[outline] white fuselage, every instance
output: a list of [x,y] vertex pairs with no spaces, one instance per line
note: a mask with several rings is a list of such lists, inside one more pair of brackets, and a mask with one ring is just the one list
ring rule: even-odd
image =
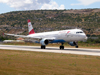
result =
[[27,36],[27,37],[31,37],[38,38],[38,37],[42,39],[45,39],[43,38],[47,39],[51,39],[49,38],[56,40],[63,40],[67,42],[74,41],[82,41],[87,38],[85,33],[80,29],[69,29],[71,30],[67,30],[55,31],[48,32],[38,33],[32,34]]

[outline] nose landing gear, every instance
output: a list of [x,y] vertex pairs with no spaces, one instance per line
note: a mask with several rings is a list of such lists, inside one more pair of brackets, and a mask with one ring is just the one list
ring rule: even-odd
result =
[[75,48],[78,48],[78,43],[77,42],[73,42],[75,43]]
[[78,45],[74,46],[77,48],[78,48]]

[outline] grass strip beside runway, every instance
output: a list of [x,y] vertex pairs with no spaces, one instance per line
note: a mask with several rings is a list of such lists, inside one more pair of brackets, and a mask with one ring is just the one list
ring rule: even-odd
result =
[[4,50],[0,50],[0,75],[100,75],[100,57],[98,56],[93,56],[79,55],[67,54],[51,53],[34,52],[22,51],[16,51]]

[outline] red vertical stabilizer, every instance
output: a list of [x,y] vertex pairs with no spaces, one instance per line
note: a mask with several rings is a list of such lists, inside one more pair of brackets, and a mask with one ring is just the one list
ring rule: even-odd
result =
[[35,34],[35,33],[30,20],[28,18],[28,24],[29,36],[31,34]]

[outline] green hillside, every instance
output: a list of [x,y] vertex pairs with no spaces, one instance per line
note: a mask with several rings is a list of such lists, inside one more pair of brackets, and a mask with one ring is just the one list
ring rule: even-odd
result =
[[2,37],[2,33],[8,33],[19,34],[23,34],[27,35],[28,34],[27,25],[27,20],[30,19],[34,28],[35,32],[41,32],[50,31],[59,30],[68,29],[79,28],[83,29],[86,33],[88,35],[100,35],[100,9],[83,9],[81,10],[40,10],[24,11],[16,11],[3,14],[0,14],[0,34]]

